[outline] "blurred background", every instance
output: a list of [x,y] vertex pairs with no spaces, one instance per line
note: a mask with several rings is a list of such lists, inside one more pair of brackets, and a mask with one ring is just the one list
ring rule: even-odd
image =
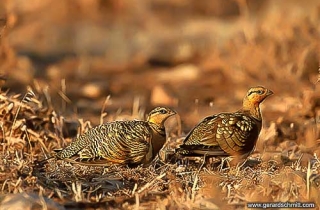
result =
[[286,1],[268,0],[152,0],[83,0],[73,1],[35,0],[31,1],[15,0],[0,0],[0,31],[1,35],[0,56],[0,71],[3,90],[24,94],[27,86],[31,86],[39,92],[48,92],[52,97],[52,104],[59,113],[65,116],[88,118],[95,124],[99,123],[102,106],[109,113],[118,112],[132,114],[133,110],[148,110],[159,105],[173,107],[180,113],[184,130],[188,130],[204,116],[223,111],[234,111],[240,108],[242,99],[248,88],[255,85],[262,85],[273,90],[276,94],[262,106],[267,121],[275,120],[294,109],[293,113],[305,116],[314,116],[319,102],[319,88],[317,84],[320,54],[320,2],[316,0],[303,1],[297,0]]

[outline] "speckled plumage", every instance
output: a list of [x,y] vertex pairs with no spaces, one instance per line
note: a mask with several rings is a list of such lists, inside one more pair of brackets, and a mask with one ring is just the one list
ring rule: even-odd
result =
[[239,111],[232,113],[222,113],[206,117],[188,134],[183,143],[177,151],[179,154],[192,156],[195,155],[224,156],[240,156],[245,157],[249,155],[254,148],[262,126],[262,119],[259,104],[267,97],[273,93],[272,91],[260,86],[257,86],[249,89],[243,101],[243,107]]
[[167,108],[159,107],[153,110],[149,113],[147,121],[133,120],[135,121],[116,121],[100,125],[93,128],[81,135],[67,147],[56,153],[56,157],[59,159],[64,159],[73,157],[77,157],[81,160],[88,160],[94,162],[100,160],[107,165],[110,164],[131,164],[135,165],[143,163],[144,164],[150,163],[157,154],[164,144],[166,140],[166,136],[164,124],[165,120],[177,112]]

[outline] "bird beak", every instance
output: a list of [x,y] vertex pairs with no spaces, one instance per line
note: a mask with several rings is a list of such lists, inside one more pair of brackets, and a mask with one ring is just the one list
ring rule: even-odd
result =
[[274,94],[274,92],[268,89],[267,94],[265,95],[269,96],[273,94]]

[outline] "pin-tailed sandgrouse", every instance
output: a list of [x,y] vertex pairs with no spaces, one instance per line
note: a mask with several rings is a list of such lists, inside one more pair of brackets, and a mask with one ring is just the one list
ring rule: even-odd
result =
[[81,135],[67,147],[56,153],[56,157],[59,159],[67,159],[73,157],[83,160],[88,160],[88,163],[98,160],[108,165],[113,164],[131,165],[146,164],[150,163],[158,153],[166,141],[166,133],[164,123],[169,117],[177,113],[169,108],[157,107],[150,112],[146,121],[137,120],[129,121],[115,121],[100,125],[91,129],[87,132]]
[[232,113],[222,113],[206,117],[188,134],[183,143],[177,151],[179,154],[193,156],[205,155],[212,156],[233,156],[245,158],[253,151],[262,126],[262,117],[259,105],[264,99],[273,94],[274,93],[270,90],[261,86],[257,86],[249,89],[243,100],[243,106],[239,111]]

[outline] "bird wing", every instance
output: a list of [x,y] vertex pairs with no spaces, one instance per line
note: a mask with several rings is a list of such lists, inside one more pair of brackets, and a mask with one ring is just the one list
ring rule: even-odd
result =
[[[207,150],[214,154],[221,155],[234,154],[246,147],[247,147],[248,142],[246,142],[250,137],[254,128],[254,120],[247,116],[240,113],[223,113],[207,117],[202,121],[190,132],[186,138],[182,147],[181,148],[193,150],[193,152],[198,153],[202,150],[203,151]],[[198,150],[198,152],[194,151]]]
[[96,158],[102,158],[108,161],[116,163],[137,163],[142,160],[149,150],[150,145],[151,135],[150,131],[148,130],[147,123],[142,121],[117,121],[115,122],[109,123],[99,126],[99,132],[95,135],[94,135],[89,144],[80,151],[79,155],[81,159]]
[[90,144],[90,140],[96,136],[98,132],[98,131],[97,127],[95,127],[86,132],[87,133],[82,134],[68,145],[68,146],[62,149],[55,149],[54,151],[56,152],[55,156],[60,159],[64,159],[72,157],[76,155],[82,150]]

